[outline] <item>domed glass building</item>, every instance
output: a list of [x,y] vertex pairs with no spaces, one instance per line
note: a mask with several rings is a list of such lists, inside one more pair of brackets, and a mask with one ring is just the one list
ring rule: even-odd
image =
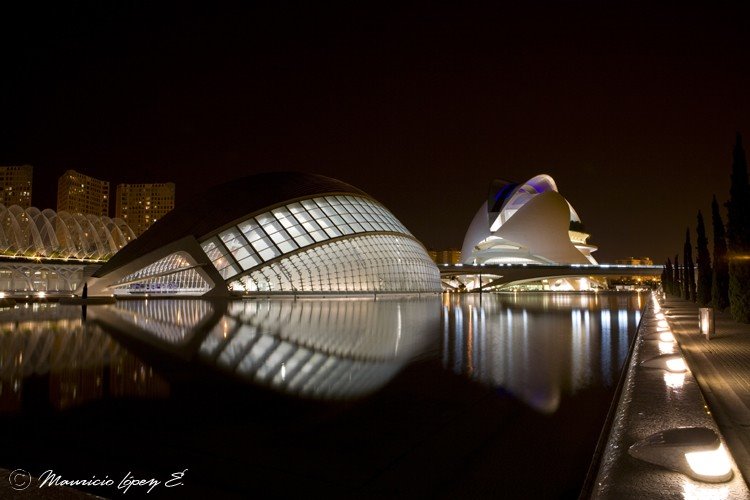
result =
[[117,253],[87,281],[90,295],[140,295],[147,294],[213,296],[259,293],[424,292],[441,292],[439,272],[422,245],[384,206],[359,189],[332,178],[296,172],[275,172],[255,175],[224,184],[177,208],[158,221],[142,235]]

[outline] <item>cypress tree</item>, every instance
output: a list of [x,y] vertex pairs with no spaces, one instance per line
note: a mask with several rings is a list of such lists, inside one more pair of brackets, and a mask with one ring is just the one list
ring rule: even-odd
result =
[[738,133],[733,153],[730,193],[730,199],[727,204],[728,214],[727,234],[728,238],[729,282],[729,299],[732,316],[735,320],[746,323],[750,322],[750,262],[748,255],[750,248],[750,185],[748,181],[746,157],[742,144],[741,137]]
[[689,228],[686,228],[686,238],[684,246],[684,262],[683,266],[684,270],[684,287],[683,296],[686,300],[695,301],[696,297],[696,288],[694,266],[692,255],[692,247]]
[[665,269],[665,275],[663,279],[663,288],[666,293],[673,294],[673,270],[671,260],[667,258]]
[[724,226],[715,194],[712,200],[713,255],[712,305],[717,310],[723,310],[729,307],[728,287],[729,285],[729,276],[727,256],[727,246]]
[[674,263],[673,286],[673,295],[680,297],[682,290],[682,285],[681,270],[679,264],[679,257],[676,253]]
[[711,301],[712,275],[711,262],[703,217],[699,209],[697,216],[697,243],[696,247],[697,253],[697,268],[698,272],[697,293],[697,301],[699,305],[704,306],[708,305]]

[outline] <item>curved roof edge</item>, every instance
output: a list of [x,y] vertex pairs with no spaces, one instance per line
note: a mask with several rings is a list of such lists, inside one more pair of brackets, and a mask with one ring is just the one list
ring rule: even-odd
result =
[[261,173],[230,181],[210,188],[204,193],[175,208],[155,223],[143,234],[129,243],[113,256],[110,260],[94,273],[94,277],[101,277],[117,269],[137,257],[151,252],[178,239],[191,235],[198,238],[243,217],[289,200],[310,196],[337,193],[357,194],[371,198],[368,194],[355,187],[336,179],[315,174],[289,171]]

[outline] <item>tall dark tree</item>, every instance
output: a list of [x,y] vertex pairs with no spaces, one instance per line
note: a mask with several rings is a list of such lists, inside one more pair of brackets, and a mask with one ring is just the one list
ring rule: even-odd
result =
[[729,280],[729,276],[727,254],[727,247],[724,224],[719,209],[715,194],[712,200],[713,255],[712,306],[719,310],[723,310],[729,307],[729,298],[728,294]]
[[666,293],[673,294],[673,267],[670,259],[668,257],[666,261],[664,275],[662,279],[663,289]]
[[697,237],[696,248],[697,254],[696,259],[698,276],[697,287],[697,303],[702,306],[707,306],[711,301],[712,276],[711,261],[705,229],[704,220],[700,209],[697,215]]
[[682,283],[681,270],[679,264],[679,257],[676,253],[674,263],[673,286],[673,295],[680,297],[682,292]]
[[692,257],[692,246],[689,227],[686,230],[686,239],[684,245],[684,262],[683,266],[684,270],[684,275],[683,296],[686,300],[695,301],[696,297],[696,289],[694,265]]
[[741,137],[738,133],[733,153],[730,193],[730,199],[727,204],[728,214],[727,234],[728,238],[729,282],[729,299],[732,316],[735,320],[746,323],[750,322],[750,185],[748,181],[747,165],[745,153],[742,143]]

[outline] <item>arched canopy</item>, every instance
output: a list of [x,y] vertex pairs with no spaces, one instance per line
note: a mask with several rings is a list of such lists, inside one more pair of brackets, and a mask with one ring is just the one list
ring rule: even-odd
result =
[[24,209],[16,205],[9,207],[0,204],[0,255],[23,256],[34,258],[83,258],[95,260],[107,259],[135,237],[132,231],[123,220],[91,215],[73,214],[63,211],[58,213],[51,209],[40,210],[34,206]]

